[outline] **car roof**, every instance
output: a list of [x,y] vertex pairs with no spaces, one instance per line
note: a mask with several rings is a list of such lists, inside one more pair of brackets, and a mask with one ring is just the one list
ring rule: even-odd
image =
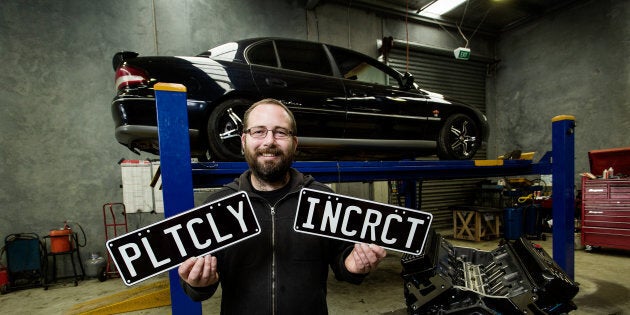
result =
[[244,51],[253,44],[266,41],[277,40],[299,42],[321,44],[326,46],[348,51],[374,59],[374,57],[371,57],[359,52],[346,48],[326,43],[301,39],[277,37],[256,37],[252,38],[242,39],[221,44],[199,54],[196,56],[203,57],[209,57],[213,58],[217,56],[217,53],[223,52],[225,50],[231,50],[235,61],[236,60],[244,61]]

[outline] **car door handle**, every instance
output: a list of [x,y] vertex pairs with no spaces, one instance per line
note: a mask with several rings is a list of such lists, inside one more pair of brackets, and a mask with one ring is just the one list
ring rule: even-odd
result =
[[364,97],[368,96],[368,93],[364,91],[360,90],[356,90],[352,89],[349,92],[350,96],[355,97]]
[[266,78],[265,81],[267,85],[273,87],[277,87],[286,88],[288,85],[286,81],[280,79],[274,78]]

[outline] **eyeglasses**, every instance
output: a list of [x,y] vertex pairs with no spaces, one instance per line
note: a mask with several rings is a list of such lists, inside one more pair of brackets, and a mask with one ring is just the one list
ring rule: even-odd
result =
[[288,138],[293,135],[293,132],[285,128],[279,127],[272,129],[268,129],[262,126],[257,127],[253,127],[246,130],[243,132],[249,134],[252,138],[261,139],[266,137],[269,131],[271,131],[273,135],[274,139],[283,140]]

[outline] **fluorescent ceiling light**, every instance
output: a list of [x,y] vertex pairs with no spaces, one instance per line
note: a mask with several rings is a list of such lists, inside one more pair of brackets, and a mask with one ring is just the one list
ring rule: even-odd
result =
[[442,15],[452,10],[466,1],[467,0],[437,0],[430,5],[424,9],[418,14],[423,15],[438,15],[436,16]]

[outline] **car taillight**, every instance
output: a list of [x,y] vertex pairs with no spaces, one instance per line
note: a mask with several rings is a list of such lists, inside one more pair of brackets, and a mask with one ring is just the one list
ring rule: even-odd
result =
[[128,87],[134,87],[140,85],[146,85],[148,81],[148,77],[144,71],[127,65],[123,65],[117,69],[115,76],[115,85],[118,90]]

